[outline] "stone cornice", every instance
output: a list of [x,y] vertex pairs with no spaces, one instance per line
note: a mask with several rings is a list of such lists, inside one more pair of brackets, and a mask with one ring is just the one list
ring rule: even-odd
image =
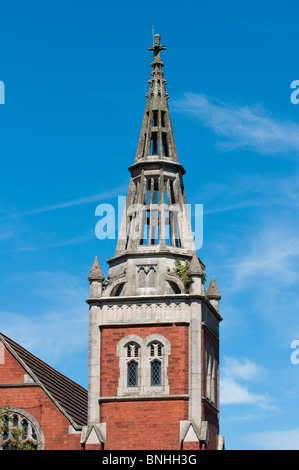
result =
[[139,250],[131,251],[125,251],[118,255],[114,257],[108,259],[107,262],[109,265],[116,261],[121,260],[127,258],[143,258],[150,254],[152,258],[167,257],[172,258],[175,256],[178,258],[182,257],[184,259],[189,258],[191,261],[192,257],[192,253],[186,249],[175,247],[169,247],[169,249],[165,249],[157,252],[157,248],[154,244],[154,246],[142,246],[142,250],[138,251]]
[[116,297],[114,296],[110,297],[92,298],[87,299],[86,301],[89,305],[96,304],[110,304],[145,303],[155,302],[159,303],[164,302],[181,302],[181,301],[189,303],[193,300],[197,300],[202,301],[207,305],[210,310],[219,322],[223,320],[223,319],[217,311],[211,304],[210,302],[205,296],[196,294],[170,294],[166,295],[160,296],[155,295],[139,296],[120,296]]
[[39,383],[0,383],[0,388],[12,388],[29,387],[41,387]]
[[125,401],[143,401],[164,400],[189,400],[190,397],[189,394],[180,394],[166,395],[158,394],[156,395],[146,395],[124,396],[109,396],[99,397],[99,403],[104,402]]
[[174,167],[176,171],[180,170],[183,176],[186,172],[184,168],[180,163],[173,161],[169,160],[164,159],[152,158],[152,159],[148,157],[147,158],[143,158],[139,160],[132,165],[128,168],[132,175],[133,175],[134,170],[145,168],[148,166],[156,166],[159,168],[167,169],[165,168],[169,167]]

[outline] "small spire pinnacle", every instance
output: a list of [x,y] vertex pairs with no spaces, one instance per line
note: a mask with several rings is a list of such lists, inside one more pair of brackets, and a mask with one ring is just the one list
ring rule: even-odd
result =
[[100,266],[97,256],[96,256],[92,267],[88,277],[88,280],[91,281],[97,280],[102,281],[105,279]]
[[209,287],[207,293],[207,297],[210,299],[220,300],[221,298],[214,276],[212,276]]
[[203,274],[202,268],[197,255],[195,254],[192,258],[188,272],[189,275],[192,276],[202,276]]

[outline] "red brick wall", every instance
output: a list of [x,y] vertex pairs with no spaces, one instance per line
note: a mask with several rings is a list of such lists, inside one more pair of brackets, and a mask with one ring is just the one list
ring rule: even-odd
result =
[[214,407],[207,402],[203,402],[203,413],[202,418],[204,421],[208,421],[209,433],[209,439],[207,445],[207,450],[216,450],[217,446],[217,438],[219,431],[218,413],[217,412]]
[[[64,416],[51,401],[40,387],[36,386],[20,386],[18,387],[0,387],[0,407],[4,407],[9,402],[10,406],[14,406],[25,410],[33,416],[39,423],[45,436],[45,450],[63,450],[80,449],[80,434],[68,434],[69,423]],[[24,375],[26,372],[9,352],[5,349],[5,359],[4,364],[0,364],[0,384],[17,383],[24,384]]]
[[174,400],[154,401],[138,401],[116,402],[103,403],[101,406],[101,421],[107,423],[107,442],[104,450],[180,450],[180,420],[184,420],[188,419],[188,400]]
[[[4,347],[4,362],[1,361],[0,366],[0,383],[24,383],[24,375],[26,372],[24,369]],[[4,344],[0,343],[1,350]]]
[[[149,449],[180,450],[179,434],[180,430],[180,421],[188,419],[188,400],[182,399],[175,400],[158,400],[107,402],[101,403],[101,422],[107,422],[107,442],[105,446],[105,450],[126,449]],[[124,337],[131,334],[135,334],[143,338],[151,334],[161,334],[169,340],[171,347],[167,372],[170,394],[188,394],[188,325],[156,325],[144,327],[139,326],[127,328],[121,327],[103,328],[101,334],[101,396],[116,396],[119,376],[119,358],[116,353],[117,344]]]
[[119,374],[119,358],[116,353],[117,343],[124,337],[131,334],[135,334],[143,338],[151,334],[160,334],[166,337],[170,341],[171,347],[167,372],[169,385],[169,394],[181,394],[188,393],[188,325],[182,325],[160,326],[155,326],[141,327],[139,326],[127,328],[122,327],[106,328],[102,328],[101,337],[101,378],[100,382],[101,386],[101,396],[115,396],[117,393]]

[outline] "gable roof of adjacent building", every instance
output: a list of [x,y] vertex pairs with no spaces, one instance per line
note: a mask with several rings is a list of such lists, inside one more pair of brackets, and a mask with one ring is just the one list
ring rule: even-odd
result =
[[20,364],[25,370],[29,376],[32,382],[41,387],[49,398],[65,416],[73,427],[78,430],[83,426],[87,424],[88,396],[87,390],[83,387],[62,374],[31,353],[8,337],[0,332],[0,340],[6,348]]

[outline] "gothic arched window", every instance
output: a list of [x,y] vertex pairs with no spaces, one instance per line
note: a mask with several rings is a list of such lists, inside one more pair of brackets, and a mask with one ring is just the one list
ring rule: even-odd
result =
[[170,354],[170,344],[167,338],[159,334],[152,334],[143,339],[141,337],[132,334],[125,337],[120,340],[117,346],[117,354],[119,357],[119,363],[120,373],[117,391],[117,396],[138,395],[154,395],[161,394],[165,395],[169,394],[169,389],[167,373],[168,363],[168,358]]
[[135,342],[131,342],[126,346],[127,354],[127,386],[130,387],[137,387],[138,385],[138,373],[139,357],[139,353],[140,347]]
[[0,409],[2,425],[0,429],[2,428],[2,434],[0,431],[0,450],[14,450],[21,449],[42,450],[44,447],[44,436],[41,427],[35,418],[29,413],[22,409],[14,407],[8,407],[8,409]]
[[153,342],[149,345],[150,351],[150,370],[151,368],[150,376],[150,380],[151,386],[161,386],[162,384],[162,359],[163,361],[162,352],[162,344],[158,342]]

